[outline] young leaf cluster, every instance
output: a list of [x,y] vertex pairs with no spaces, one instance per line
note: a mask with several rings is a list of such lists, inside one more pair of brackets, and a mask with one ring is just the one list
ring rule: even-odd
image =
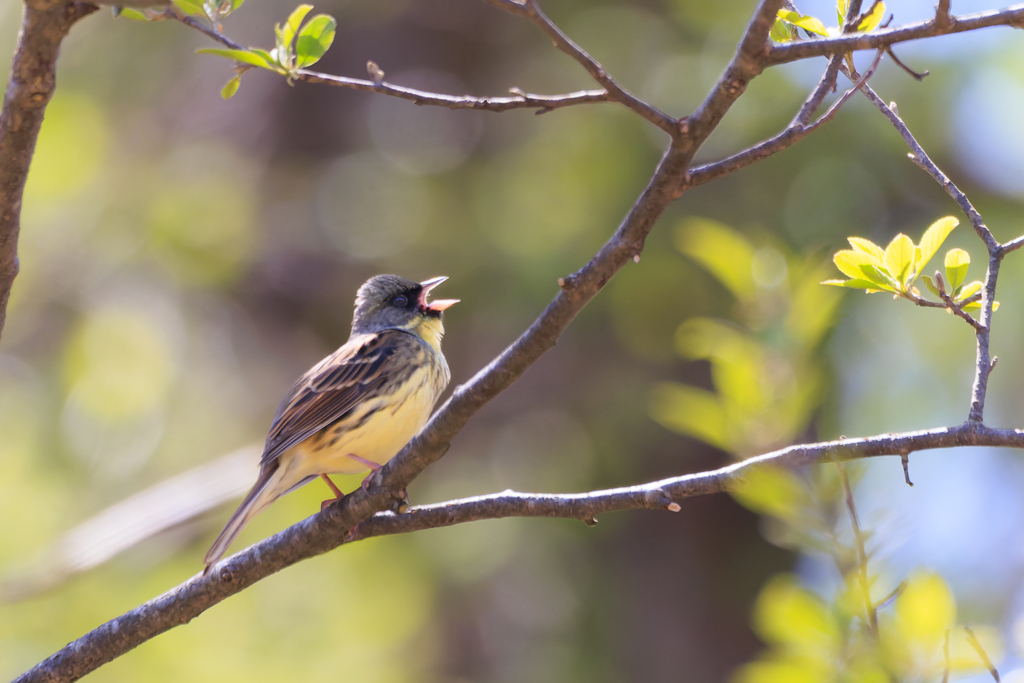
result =
[[[757,659],[737,670],[732,683],[791,683],[795,682],[878,683],[949,680],[951,674],[974,674],[985,670],[987,661],[1000,659],[1003,646],[995,628],[984,626],[968,630],[958,621],[956,598],[945,580],[934,571],[917,571],[897,582],[879,560],[872,559],[870,530],[855,527],[853,538],[844,530],[855,511],[852,496],[847,500],[838,468],[801,472],[773,467],[756,468],[729,490],[740,504],[764,516],[765,535],[781,547],[794,547],[820,558],[829,558],[837,569],[831,590],[816,592],[805,587],[798,576],[779,574],[766,583],[755,604],[753,628],[768,647]],[[856,546],[867,546],[862,554]]]
[[237,49],[205,48],[196,52],[216,55],[235,60],[242,65],[238,73],[222,88],[221,95],[227,100],[238,91],[241,73],[252,67],[263,68],[288,77],[289,81],[298,76],[298,71],[313,65],[320,60],[333,43],[336,33],[336,21],[331,15],[319,14],[302,24],[306,16],[313,8],[310,4],[301,4],[294,10],[283,25],[275,24],[275,47],[269,51],[259,48]]
[[935,280],[921,273],[949,234],[958,224],[958,220],[950,215],[938,220],[927,229],[918,246],[905,234],[898,234],[884,249],[867,239],[856,237],[848,237],[852,249],[838,251],[832,259],[839,270],[850,279],[846,280],[826,280],[822,284],[866,290],[867,293],[888,292],[919,304],[928,305],[915,284],[919,276],[923,279],[928,289],[948,307],[950,303],[966,311],[981,309],[980,294],[983,282],[975,281],[964,284],[971,257],[965,250],[957,248],[949,250],[944,258],[945,280],[937,271]]
[[[802,29],[809,35],[827,36],[839,36],[845,23],[848,10],[848,0],[837,0],[836,7],[838,22],[838,26],[826,28],[821,20],[809,15],[803,15],[792,9],[780,9],[770,32],[771,39],[780,43],[790,42],[800,38],[797,29]],[[857,32],[869,32],[878,27],[886,11],[885,3],[881,0],[876,0],[867,11],[859,16],[856,25]]]

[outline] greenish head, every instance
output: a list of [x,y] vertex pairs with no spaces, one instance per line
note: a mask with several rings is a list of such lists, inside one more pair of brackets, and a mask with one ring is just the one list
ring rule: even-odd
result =
[[389,328],[415,330],[429,319],[440,319],[443,311],[459,300],[449,300],[427,301],[427,296],[432,289],[446,280],[445,276],[434,278],[418,283],[396,275],[376,275],[361,286],[357,294],[352,330],[354,334],[374,332]]

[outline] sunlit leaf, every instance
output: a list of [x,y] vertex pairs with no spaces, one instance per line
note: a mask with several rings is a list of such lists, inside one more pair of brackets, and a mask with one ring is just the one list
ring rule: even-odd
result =
[[650,413],[653,419],[666,428],[679,433],[687,435],[726,451],[731,449],[727,417],[718,397],[713,393],[703,389],[675,383],[662,383],[656,387],[652,394],[650,405]]
[[237,75],[229,80],[225,86],[221,89],[221,95],[224,100],[229,99],[235,95],[240,85],[240,77]]
[[882,290],[878,289],[879,285],[870,281],[862,279],[841,280],[835,279],[823,281],[819,284],[859,289],[863,289],[877,292]]
[[895,284],[888,276],[887,272],[883,273],[884,266],[877,258],[870,254],[852,250],[841,250],[834,255],[833,260],[839,270],[854,280],[865,280],[871,283],[874,289],[896,292]]
[[743,665],[731,679],[732,683],[821,683],[824,672],[812,662],[795,659],[763,659]]
[[915,258],[915,245],[909,237],[901,233],[894,237],[885,250],[884,264],[890,275],[900,283],[904,283]]
[[867,32],[873,30],[878,27],[884,16],[886,9],[885,3],[880,0],[877,0],[872,6],[870,11],[860,22],[857,27],[857,31]]
[[959,286],[964,282],[970,262],[970,256],[964,249],[956,248],[947,252],[944,262],[946,274],[947,287],[954,293]]
[[[979,300],[963,305],[963,309],[966,311],[977,311],[981,310],[982,306],[982,302]],[[999,309],[1000,303],[999,301],[993,301],[993,305],[992,310],[995,311]]]
[[883,262],[885,257],[885,252],[880,246],[869,240],[858,237],[848,237],[847,239],[855,251],[869,254],[875,257],[879,263]]
[[244,0],[232,0],[231,3],[231,11],[234,11],[241,7],[242,3],[243,5]]
[[776,18],[770,30],[769,36],[774,42],[783,43],[790,42],[796,38],[792,25],[785,22],[778,18]]
[[791,523],[796,521],[810,503],[809,494],[796,474],[787,469],[765,465],[752,468],[739,479],[729,486],[729,493],[743,506],[759,514],[765,514]]
[[980,291],[983,285],[982,281],[973,281],[973,282],[963,285],[960,290],[957,297],[957,301],[964,301]]
[[957,226],[959,222],[955,217],[947,216],[936,221],[926,230],[920,242],[920,247],[922,251],[922,261],[918,268],[919,272],[923,271],[929,261],[939,249],[944,241],[953,229]]
[[953,627],[956,621],[957,609],[955,599],[949,587],[940,575],[932,573],[922,573],[909,578],[906,587],[896,599],[894,607],[895,624],[901,637],[910,643],[928,649],[940,648],[946,630]]
[[838,22],[838,27],[843,27],[848,9],[849,0],[837,0],[836,7]]
[[752,297],[755,291],[755,284],[752,273],[752,263],[755,249],[741,234],[724,224],[708,219],[692,217],[682,222],[675,232],[675,245],[682,253],[697,261],[714,276],[738,298],[743,299]]
[[122,7],[118,13],[118,16],[138,21],[150,21],[150,18],[148,17],[142,12],[133,8],[127,7]]
[[303,26],[296,42],[296,67],[303,68],[315,64],[325,53],[330,47],[335,37],[336,23],[334,18],[324,13],[316,16]]
[[779,18],[789,23],[804,29],[807,31],[818,35],[827,36],[828,32],[821,21],[813,16],[803,15],[793,11],[782,9],[777,13]]
[[291,46],[293,39],[298,32],[303,19],[313,9],[313,5],[304,4],[300,4],[289,16],[284,25],[280,27],[280,32],[279,37],[282,45],[286,46]]
[[210,54],[225,57],[249,65],[273,70],[270,63],[260,54],[249,50],[244,50],[213,48],[204,48],[196,51],[199,54]]
[[931,277],[926,275],[921,278],[925,283],[928,289],[937,297],[941,298],[941,295],[938,289],[934,283]]
[[753,623],[756,632],[766,643],[785,645],[796,648],[805,656],[810,656],[830,662],[840,644],[840,629],[834,615],[819,597],[800,586],[796,577],[784,574],[773,577],[762,589],[754,608]]
[[202,3],[195,0],[172,0],[174,5],[186,15],[198,15],[205,14]]

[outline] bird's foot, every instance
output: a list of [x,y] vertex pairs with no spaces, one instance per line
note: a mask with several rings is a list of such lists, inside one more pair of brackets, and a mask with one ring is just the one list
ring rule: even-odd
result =
[[334,495],[334,497],[329,499],[324,500],[321,504],[321,513],[330,505],[343,498],[345,494],[338,488],[328,476],[327,474],[321,474],[320,476],[329,487]]
[[382,465],[371,460],[365,459],[353,454],[349,454],[348,457],[368,467],[372,471],[364,479],[361,484],[361,488],[368,493],[371,479],[382,467]]

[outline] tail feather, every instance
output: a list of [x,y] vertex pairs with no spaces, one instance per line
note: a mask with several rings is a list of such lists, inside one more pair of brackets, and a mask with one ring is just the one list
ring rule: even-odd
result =
[[203,560],[207,569],[222,558],[234,540],[241,532],[252,518],[281,494],[275,491],[277,487],[269,485],[280,475],[280,468],[264,468],[257,480],[213,544]]

